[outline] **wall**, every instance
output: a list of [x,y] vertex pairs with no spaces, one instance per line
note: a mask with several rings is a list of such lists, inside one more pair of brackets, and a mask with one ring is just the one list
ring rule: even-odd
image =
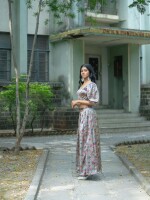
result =
[[[118,13],[121,20],[120,24],[118,25],[122,28],[134,29],[145,30],[150,30],[150,17],[148,16],[150,12],[150,5],[146,7],[146,13],[142,14],[142,15],[138,12],[136,8],[131,8],[127,7],[134,1],[130,0],[122,1],[123,0],[118,0],[117,6],[118,8]],[[149,53],[150,51],[150,45],[142,45],[141,51],[141,55],[140,55],[142,59],[141,62],[141,84],[149,84],[150,82],[150,75],[149,77],[150,71],[150,65],[149,67],[150,59]]]
[[65,80],[65,82],[67,85],[69,84],[68,75],[70,75],[70,63],[71,57],[70,46],[70,42],[68,41],[58,41],[60,42],[56,42],[53,46],[53,55],[54,59],[53,62],[54,66],[54,70],[50,77],[52,81],[58,81],[59,75],[63,75]]
[[9,17],[8,6],[8,2],[6,0],[4,1],[5,0],[0,0],[0,31],[5,32],[9,32]]
[[[13,26],[13,30],[12,28],[14,40],[15,46],[16,61],[18,66],[19,66],[19,72],[24,73],[27,71],[27,15],[26,0],[17,0],[19,1],[14,1],[14,3],[12,5],[12,14],[13,20],[12,18]],[[0,6],[1,4],[0,11],[0,31],[5,32],[9,32],[9,14],[8,3],[9,2],[0,0]],[[13,67],[11,69],[11,75],[13,76],[15,75]],[[11,64],[13,65],[13,61]]]
[[72,73],[70,79],[72,87],[73,94],[72,97],[73,99],[77,99],[77,92],[79,84],[77,83],[79,83],[79,79],[80,69],[81,66],[84,62],[84,42],[80,40],[72,40],[73,50],[73,68]]
[[[68,92],[72,97],[72,68],[73,70],[72,46],[71,41],[61,41],[59,42],[55,42],[57,43],[53,44],[53,49],[52,53],[53,59],[53,71],[50,71],[50,80],[53,81],[57,82],[61,81],[64,82],[65,90],[64,89],[65,94],[63,95],[67,95]],[[70,105],[70,102],[67,103]],[[70,98],[69,96],[68,98]]]
[[[58,110],[53,111],[55,112],[49,111],[48,111],[43,115],[40,116],[34,121],[33,126],[33,132],[32,132],[30,124],[30,123],[31,122],[27,123],[26,131],[25,135],[51,135],[56,134],[60,135],[61,133],[64,134],[76,134],[76,132],[78,125],[78,118],[79,112],[75,110],[73,112],[72,109],[60,109]],[[10,136],[15,136],[15,135],[11,119],[8,113],[4,112],[6,113],[1,113],[0,120],[0,136],[5,136],[3,137]],[[43,128],[42,130],[41,132],[41,128]],[[5,130],[4,132],[1,130]]]
[[69,92],[70,96],[69,100],[68,98],[68,103],[70,106],[70,100],[74,98],[77,98],[76,93],[78,88],[79,76],[79,71],[80,67],[83,63],[84,58],[83,49],[84,48],[83,41],[79,40],[72,40],[68,41],[65,41],[56,43],[51,45],[52,52],[49,54],[53,54],[50,56],[54,58],[53,59],[51,62],[51,63],[53,67],[52,71],[50,73],[50,80],[53,81],[63,81],[65,85],[66,90]]
[[[7,0],[0,0],[0,31],[7,32],[9,32],[9,15],[8,4]],[[38,3],[38,1],[34,1],[33,5],[33,9],[28,9],[28,32],[30,34],[34,34],[35,30],[35,17],[33,16],[36,11]],[[47,25],[44,24],[45,20],[48,19],[49,19],[49,14],[46,10],[43,10],[40,16],[39,30],[38,34],[47,35],[49,35],[49,24]],[[23,8],[22,6],[21,9],[21,14],[22,14],[26,11],[27,13],[25,6],[26,8],[26,0],[17,0],[16,3],[17,5],[22,4],[24,4]],[[26,20],[26,16],[25,19],[22,15],[21,20],[22,21]],[[22,25],[25,26],[27,26],[27,25],[23,23]],[[13,19],[17,19],[17,20],[19,19],[15,18]]]
[[118,12],[119,17],[121,21],[119,24],[120,27],[123,28],[136,29],[140,29],[140,15],[136,8],[129,8],[128,6],[132,3],[134,2],[131,0],[121,1],[123,0],[118,0],[117,6]]
[[[64,14],[61,14],[61,24],[57,24],[58,20],[55,18],[54,17],[52,11],[50,14],[50,33],[55,33],[65,31],[71,29],[78,28],[76,27],[84,26],[84,14],[83,12],[79,12],[78,5],[78,3],[73,1],[72,3],[73,5],[72,4],[72,9],[71,13],[74,14],[74,18],[64,16]],[[80,1],[81,7],[84,7],[84,1]]]
[[[150,58],[149,54],[150,50],[150,45],[142,45],[141,50],[141,60],[142,58],[141,63],[141,84],[149,84],[150,82],[150,75],[149,77],[150,71],[150,67],[149,62],[150,64]],[[143,14],[139,17],[141,17],[140,24],[140,29],[143,30],[150,30],[150,19],[149,15],[150,11],[150,5],[146,7],[146,13]]]
[[141,96],[140,109],[140,113],[141,115],[146,117],[149,121],[150,119],[150,85],[145,85],[141,86]]
[[150,84],[150,74],[149,76],[150,72],[150,67],[149,62],[150,64],[150,58],[149,54],[150,50],[150,45],[142,45],[141,50],[141,84]]
[[[34,3],[33,2],[33,7],[32,9],[28,9],[28,34],[33,34],[35,33],[36,21],[36,17],[34,15],[35,12],[37,12],[38,5],[38,1],[33,1]],[[40,15],[39,25],[39,29],[38,34],[41,35],[49,35],[49,31],[50,27],[49,26],[49,22],[46,26],[45,24],[45,20],[48,19],[49,19],[49,13],[48,13],[46,8],[44,8]]]

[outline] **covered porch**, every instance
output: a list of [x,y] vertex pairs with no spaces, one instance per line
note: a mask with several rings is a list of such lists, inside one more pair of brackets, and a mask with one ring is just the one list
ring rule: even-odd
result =
[[[61,33],[55,34],[50,36],[50,41],[53,48],[53,52],[52,52],[54,56],[53,65],[56,71],[53,75],[58,76],[61,71],[66,77],[65,81],[72,98],[76,98],[76,91],[78,87],[79,71],[80,66],[84,63],[91,63],[95,69],[97,78],[97,84],[99,88],[100,92],[100,105],[115,109],[123,109],[127,112],[139,112],[140,98],[140,82],[141,84],[140,75],[141,66],[140,59],[140,46],[143,44],[150,44],[150,32],[146,31],[132,30],[126,29],[104,28],[100,28],[86,27],[72,30]],[[65,72],[67,69],[67,77]],[[58,61],[58,55],[60,59]]]

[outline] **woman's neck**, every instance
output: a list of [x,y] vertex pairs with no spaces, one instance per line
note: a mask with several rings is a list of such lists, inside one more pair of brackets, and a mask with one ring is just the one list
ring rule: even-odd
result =
[[84,80],[84,84],[91,82],[91,80],[87,78],[85,79]]

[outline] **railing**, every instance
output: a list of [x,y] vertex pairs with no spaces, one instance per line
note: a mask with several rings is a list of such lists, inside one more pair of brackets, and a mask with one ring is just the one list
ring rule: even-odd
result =
[[90,7],[89,2],[88,4],[88,0],[85,4],[85,8],[86,8],[88,12],[93,12],[99,14],[106,14],[113,15],[117,15],[117,13],[116,0],[106,0],[106,2],[102,4],[98,3],[96,3],[96,5],[94,9]]

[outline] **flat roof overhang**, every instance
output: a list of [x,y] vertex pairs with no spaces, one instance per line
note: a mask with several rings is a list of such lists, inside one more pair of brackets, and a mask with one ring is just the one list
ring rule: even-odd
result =
[[127,29],[118,28],[114,28],[90,27],[81,27],[79,28],[70,30],[55,34],[50,35],[50,42],[56,42],[65,40],[74,39],[84,40],[86,43],[96,45],[102,45],[107,46],[123,44],[140,44],[138,45],[146,44],[150,44],[150,31],[143,30]]

